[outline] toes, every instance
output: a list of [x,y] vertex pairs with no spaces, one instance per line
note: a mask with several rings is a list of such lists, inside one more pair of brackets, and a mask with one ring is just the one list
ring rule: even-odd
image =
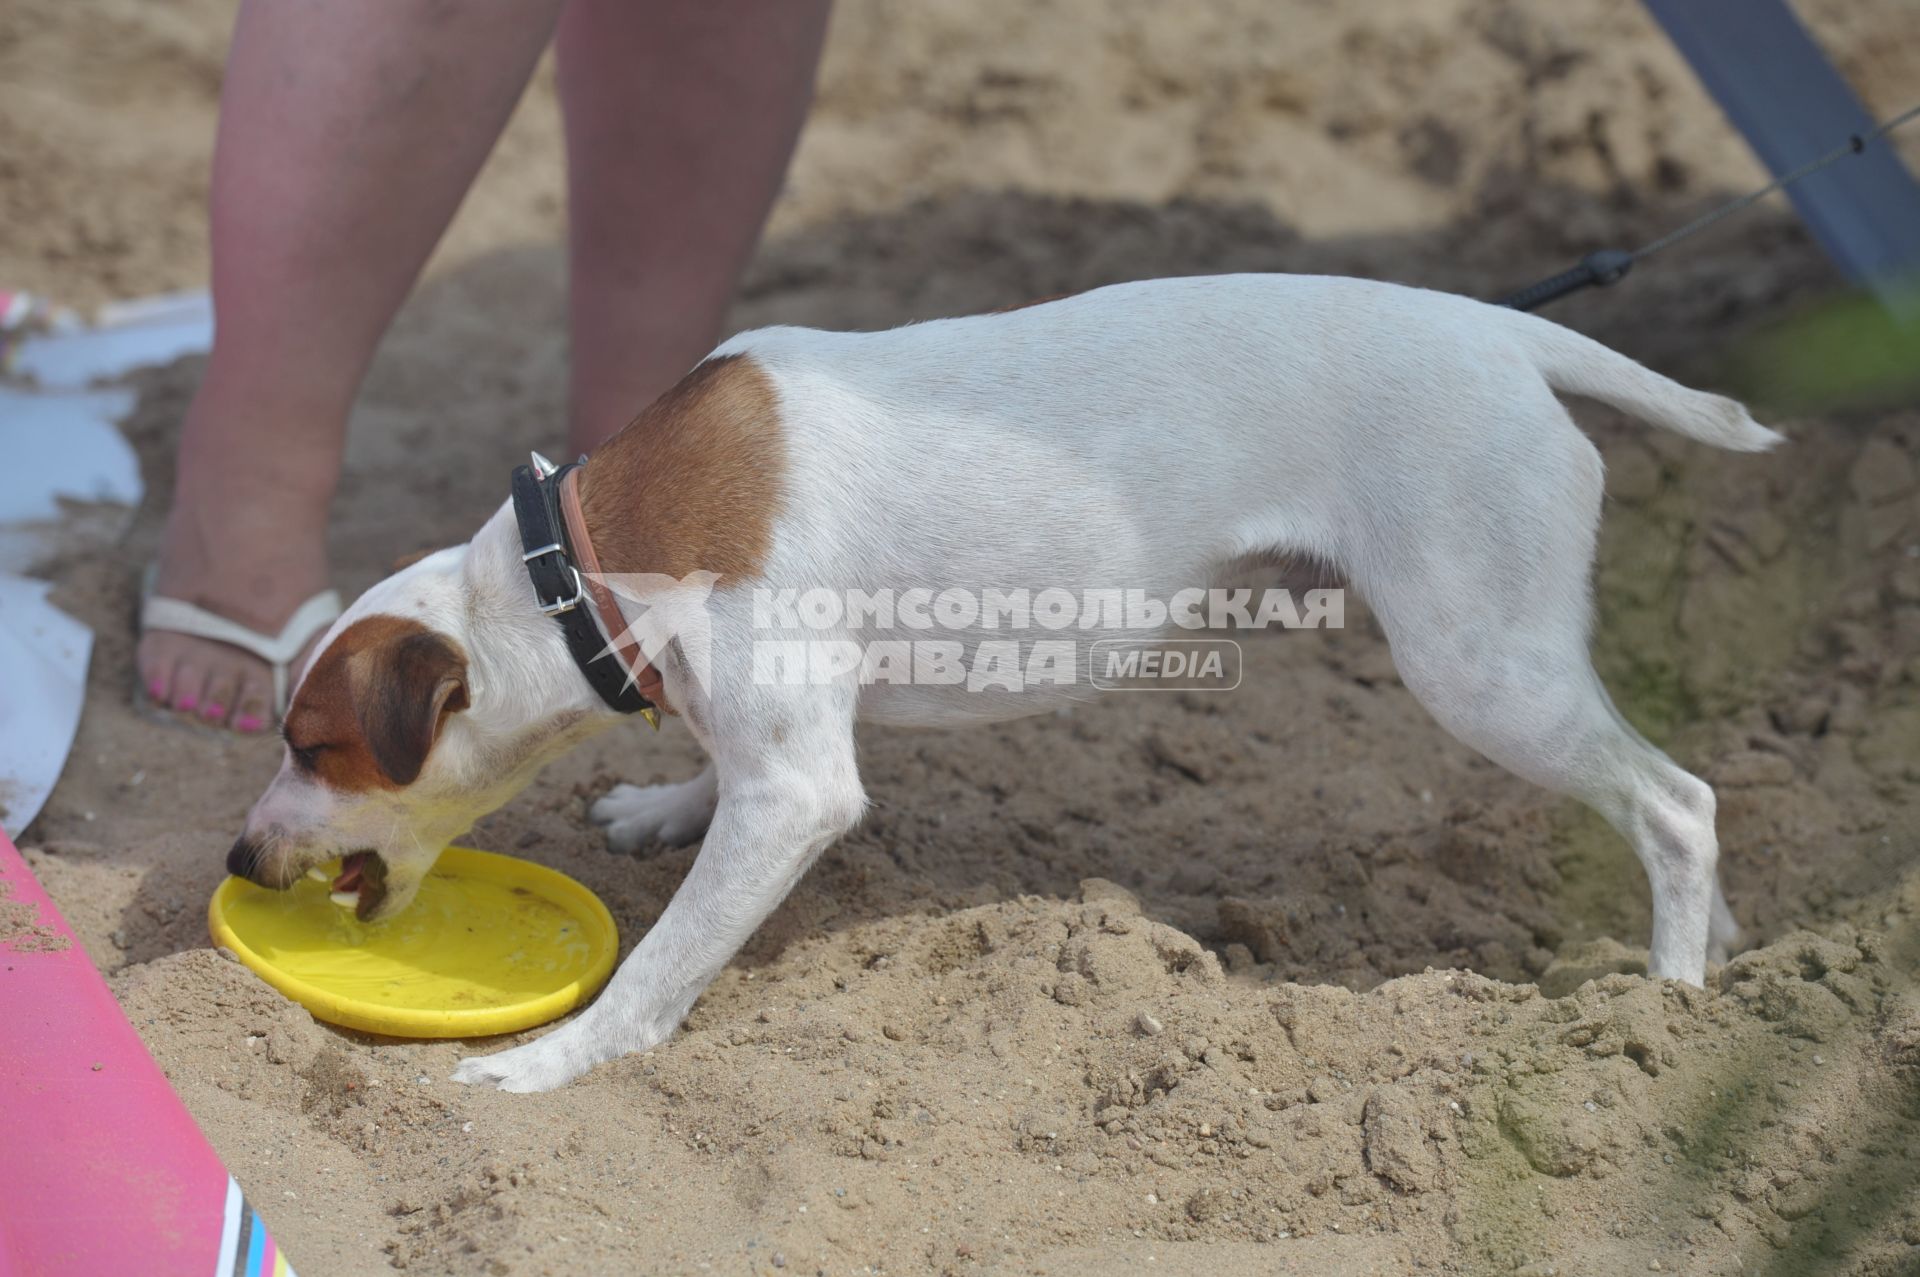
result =
[[251,734],[265,731],[272,723],[271,700],[272,692],[270,683],[256,674],[249,674],[241,679],[232,725],[239,732]]
[[645,803],[649,789],[621,782],[590,806],[589,821],[601,825],[607,825],[633,815],[637,807]]
[[592,805],[588,814],[591,822],[606,827],[609,847],[617,853],[630,853],[654,840],[670,846],[683,846],[701,838],[711,821],[712,808],[691,785],[638,787],[621,783]]
[[209,674],[203,699],[197,711],[202,718],[213,723],[224,723],[238,701],[239,676],[234,670],[222,669]]
[[273,727],[271,672],[264,664],[238,649],[184,635],[158,631],[143,635],[136,656],[143,689],[150,703],[213,724],[227,725],[243,733],[261,733]]
[[472,1057],[462,1060],[451,1076],[453,1081],[470,1085],[491,1086],[513,1093],[532,1093],[550,1090],[566,1084],[585,1071],[587,1064],[574,1062],[563,1052],[555,1050],[543,1043],[535,1043],[486,1057]]
[[452,1081],[464,1084],[497,1086],[502,1075],[490,1062],[497,1057],[469,1057],[461,1060],[451,1075]]
[[144,634],[140,639],[140,647],[134,651],[134,661],[140,669],[140,686],[144,687],[148,701],[162,707],[173,704],[173,651],[162,636]]
[[618,854],[631,854],[647,843],[653,832],[652,821],[637,820],[617,820],[607,827],[607,843],[610,850]]
[[183,713],[198,713],[204,703],[208,676],[206,668],[196,660],[184,659],[177,663],[172,674],[170,687],[171,695],[169,703],[174,710]]

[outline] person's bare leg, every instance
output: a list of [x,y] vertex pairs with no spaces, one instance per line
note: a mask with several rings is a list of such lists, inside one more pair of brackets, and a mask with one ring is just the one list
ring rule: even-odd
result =
[[556,45],[569,160],[571,377],[570,450],[582,453],[621,428],[716,344],[739,275],[755,246],[805,116],[829,12],[829,0],[755,0],[718,5],[706,0],[572,0],[561,19]]
[[[429,0],[330,0],[322,5],[247,1],[240,9],[226,72],[212,184],[213,289],[218,329],[203,381],[183,423],[172,507],[162,544],[156,592],[200,605],[252,628],[275,633],[302,601],[328,583],[323,533],[342,458],[347,414],[375,347],[507,119],[558,19],[562,0],[518,0],[505,4],[434,3]],[[234,648],[163,631],[142,636],[137,665],[154,701],[253,731],[271,725],[271,680],[266,665]]]

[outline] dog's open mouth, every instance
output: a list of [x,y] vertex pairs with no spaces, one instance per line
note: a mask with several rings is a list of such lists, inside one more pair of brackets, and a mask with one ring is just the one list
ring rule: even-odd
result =
[[354,908],[357,920],[366,921],[383,901],[387,893],[387,870],[383,859],[371,849],[350,853],[342,858],[342,871],[331,882],[331,899],[337,906]]

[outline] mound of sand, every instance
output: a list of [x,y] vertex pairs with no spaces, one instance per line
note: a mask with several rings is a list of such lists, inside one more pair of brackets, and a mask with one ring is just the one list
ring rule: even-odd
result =
[[[177,1087],[303,1271],[1081,1272],[1098,1267],[1234,1272],[1907,1272],[1920,1246],[1920,820],[1920,412],[1787,419],[1790,449],[1737,460],[1583,409],[1610,467],[1597,638],[1600,667],[1628,716],[1719,789],[1725,877],[1754,947],[1693,992],[1645,981],[1646,885],[1628,850],[1590,814],[1505,776],[1444,737],[1397,684],[1384,644],[1356,607],[1348,631],[1255,638],[1235,696],[1109,698],[1065,715],[946,737],[874,730],[861,743],[874,815],[821,862],[667,1045],[548,1096],[481,1094],[445,1082],[456,1057],[503,1043],[404,1045],[328,1029],[205,947],[203,908],[238,820],[278,763],[275,748],[149,721],[128,706],[134,585],[159,523],[149,507],[124,543],[77,538],[46,570],[99,641],[75,759],[26,850]],[[1581,251],[1649,238],[1755,178],[1754,167],[1638,9],[1597,0],[1175,5],[846,2],[837,16],[817,116],[735,321],[873,327],[1149,275],[1228,270],[1344,271],[1490,295],[1562,267]],[[544,70],[362,396],[332,547],[344,588],[364,588],[401,552],[463,538],[497,502],[510,465],[560,435],[563,355],[557,119]],[[0,278],[82,302],[201,282],[204,176],[228,5],[23,2],[0,21]],[[1709,383],[1729,343],[1831,281],[1789,217],[1762,209],[1555,317]],[[612,858],[583,820],[586,801],[615,782],[681,779],[698,765],[685,733],[597,741],[473,833],[475,844],[541,858],[595,888],[632,944],[664,907],[693,853]],[[1803,6],[1804,14],[1879,110],[1920,79],[1916,34],[1897,3]],[[132,436],[152,494],[167,492],[177,419],[199,371],[190,363],[144,376]]]
[[[396,1266],[437,1271],[542,1269],[558,1252],[583,1270],[791,1267],[796,1270],[1082,1272],[1089,1264],[1165,1262],[1174,1271],[1404,1272],[1458,1257],[1472,1271],[1732,1271],[1743,1256],[1791,1273],[1844,1253],[1863,1271],[1900,1272],[1920,1234],[1911,1196],[1920,1162],[1920,1001],[1910,987],[1916,947],[1848,929],[1792,933],[1733,962],[1706,993],[1607,971],[1636,959],[1610,943],[1575,949],[1549,969],[1548,982],[1581,983],[1561,998],[1463,971],[1400,976],[1367,992],[1236,977],[1194,937],[1151,919],[1126,889],[1089,879],[1069,901],[1026,898],[867,927],[857,946],[797,940],[775,967],[731,972],[673,1046],[601,1068],[561,1095],[528,1101],[443,1082],[457,1048],[346,1041],[204,948],[133,966],[117,982],[125,1006],[281,1232],[306,1239],[330,1271],[367,1263],[377,1245]],[[1899,907],[1920,911],[1920,884],[1910,884]]]

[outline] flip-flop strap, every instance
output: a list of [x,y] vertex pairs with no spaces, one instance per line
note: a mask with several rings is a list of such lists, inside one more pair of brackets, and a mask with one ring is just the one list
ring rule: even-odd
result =
[[343,606],[336,590],[327,589],[302,602],[277,635],[266,635],[196,605],[171,598],[151,596],[142,602],[141,629],[174,632],[234,646],[268,663],[273,671],[276,717],[286,712],[288,667],[309,640],[339,616]]

